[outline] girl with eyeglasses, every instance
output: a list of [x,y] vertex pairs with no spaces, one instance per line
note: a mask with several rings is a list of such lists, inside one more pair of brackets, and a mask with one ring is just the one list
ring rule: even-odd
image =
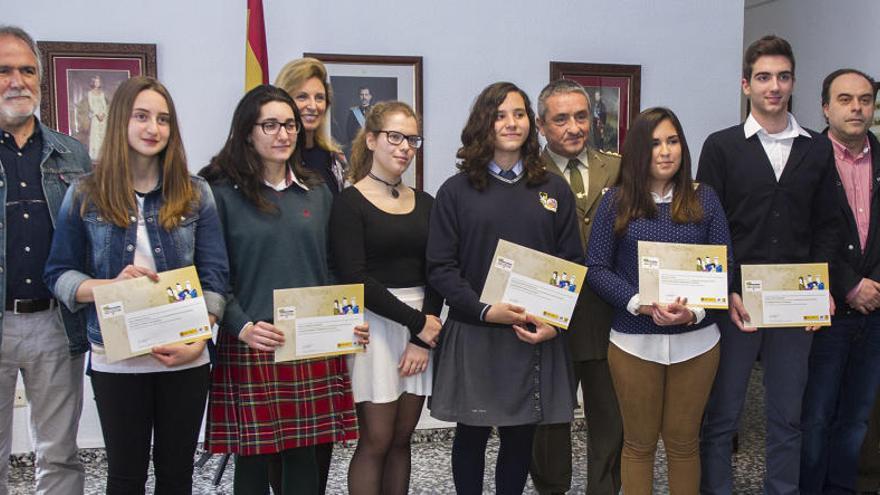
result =
[[[266,494],[270,481],[270,465],[277,465],[281,470],[273,486],[275,493],[317,494],[320,490],[316,446],[357,438],[357,426],[349,376],[342,356],[274,364],[274,350],[285,341],[282,332],[273,325],[273,289],[331,285],[333,281],[328,264],[328,225],[332,195],[319,179],[303,167],[298,151],[304,142],[299,112],[287,92],[267,84],[255,88],[245,95],[236,107],[226,145],[202,172],[214,189],[230,261],[230,293],[218,343],[218,362],[214,369],[206,442],[211,452],[237,453],[234,483],[235,494]],[[354,329],[364,342],[367,326]]]
[[158,282],[157,272],[195,265],[212,324],[223,316],[228,272],[227,255],[213,195],[205,181],[188,173],[175,107],[167,89],[154,78],[134,77],[118,86],[108,112],[106,134],[94,172],[69,188],[59,213],[45,275],[47,285],[71,311],[85,311],[86,333],[91,346],[90,375],[108,459],[107,494],[144,493],[152,445],[156,493],[191,493],[194,453],[204,412],[209,378],[209,357],[205,342],[156,346],[150,354],[108,363],[94,303],[93,289],[97,286],[142,276]]
[[365,284],[366,318],[370,325],[371,343],[366,352],[349,358],[360,429],[360,439],[349,467],[348,489],[351,494],[407,494],[410,476],[410,438],[419,420],[425,398],[432,390],[431,348],[435,346],[441,327],[439,317],[443,301],[426,283],[425,256],[429,217],[433,199],[430,195],[403,185],[401,179],[422,142],[418,117],[407,104],[395,101],[378,103],[367,114],[364,128],[360,130],[353,143],[350,177],[353,186],[342,191],[334,203],[330,226],[332,251],[338,275],[343,282]]
[[434,387],[430,406],[432,417],[457,423],[452,455],[453,476],[458,494],[482,494],[486,444],[493,426],[499,427],[500,447],[495,470],[495,494],[521,494],[525,485],[532,454],[532,441],[536,425],[571,422],[575,401],[570,358],[564,333],[525,314],[524,308],[501,302],[486,305],[479,300],[498,241],[502,239],[575,262],[582,262],[583,254],[575,214],[575,199],[565,179],[549,173],[541,166],[534,114],[526,94],[514,84],[502,82],[490,85],[479,94],[461,135],[462,145],[458,152],[459,171],[439,188],[431,216],[427,249],[428,281],[448,302],[450,309],[435,355]]

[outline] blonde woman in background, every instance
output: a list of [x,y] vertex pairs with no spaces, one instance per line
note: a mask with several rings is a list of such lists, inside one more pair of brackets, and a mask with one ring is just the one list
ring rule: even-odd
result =
[[332,92],[326,68],[323,63],[314,58],[302,58],[290,62],[284,66],[276,78],[275,85],[284,90],[292,97],[302,117],[305,145],[301,152],[303,161],[307,169],[314,171],[322,178],[335,197],[346,186],[345,177],[347,169],[346,159],[340,148],[333,140],[329,131],[329,110],[332,98]]

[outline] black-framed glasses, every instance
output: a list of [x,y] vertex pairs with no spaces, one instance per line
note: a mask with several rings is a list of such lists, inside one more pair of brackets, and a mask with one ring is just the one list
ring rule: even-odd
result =
[[391,144],[396,146],[401,144],[405,139],[411,148],[416,149],[420,148],[423,143],[423,137],[419,135],[406,135],[396,131],[380,130],[379,133],[385,133],[387,141]]
[[274,120],[255,123],[255,126],[259,126],[265,135],[277,135],[282,127],[286,130],[289,135],[295,134],[299,131],[299,126],[295,120],[291,119],[282,123]]

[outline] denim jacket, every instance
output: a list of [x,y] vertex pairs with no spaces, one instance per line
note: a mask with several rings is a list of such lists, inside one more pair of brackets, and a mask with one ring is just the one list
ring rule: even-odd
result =
[[[90,343],[103,344],[94,303],[77,303],[75,296],[80,284],[89,279],[113,279],[128,265],[134,262],[137,227],[136,212],[131,212],[132,222],[125,228],[119,227],[103,219],[94,207],[87,208],[85,215],[80,215],[82,195],[76,194],[81,188],[78,183],[68,190],[60,210],[51,248],[44,275],[46,284],[62,304],[74,312],[86,311],[87,332],[69,336],[71,340],[87,337]],[[179,225],[171,230],[166,230],[159,222],[159,212],[162,205],[161,183],[144,198],[143,214],[156,266],[158,272],[194,265],[199,276],[208,310],[218,318],[222,318],[225,302],[224,295],[229,273],[226,248],[214,198],[208,184],[200,177],[192,177],[193,186],[199,193],[198,209],[184,217]]]
[[[51,129],[37,121],[43,138],[43,145],[40,166],[43,192],[53,225],[57,223],[57,213],[70,183],[78,177],[90,171],[91,163],[87,152],[83,145],[74,139]],[[5,168],[0,162],[0,246],[4,246],[0,253],[0,300],[6,301],[6,254],[5,250],[7,233],[6,228],[6,197],[7,193]],[[85,321],[81,316],[72,314],[65,308],[61,308],[64,325],[68,335],[84,330]],[[83,353],[87,348],[87,343],[81,339],[68,341],[71,354]],[[2,338],[2,332],[5,303],[0,308],[0,338]]]

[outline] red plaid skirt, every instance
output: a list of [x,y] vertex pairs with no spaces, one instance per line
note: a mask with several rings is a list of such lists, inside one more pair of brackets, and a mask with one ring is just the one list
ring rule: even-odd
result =
[[271,454],[292,448],[348,440],[357,439],[357,422],[349,374],[344,356],[274,364],[272,353],[253,350],[236,338],[222,332],[218,348],[218,363],[213,369],[206,439],[207,449],[213,453],[233,453],[243,455]]

